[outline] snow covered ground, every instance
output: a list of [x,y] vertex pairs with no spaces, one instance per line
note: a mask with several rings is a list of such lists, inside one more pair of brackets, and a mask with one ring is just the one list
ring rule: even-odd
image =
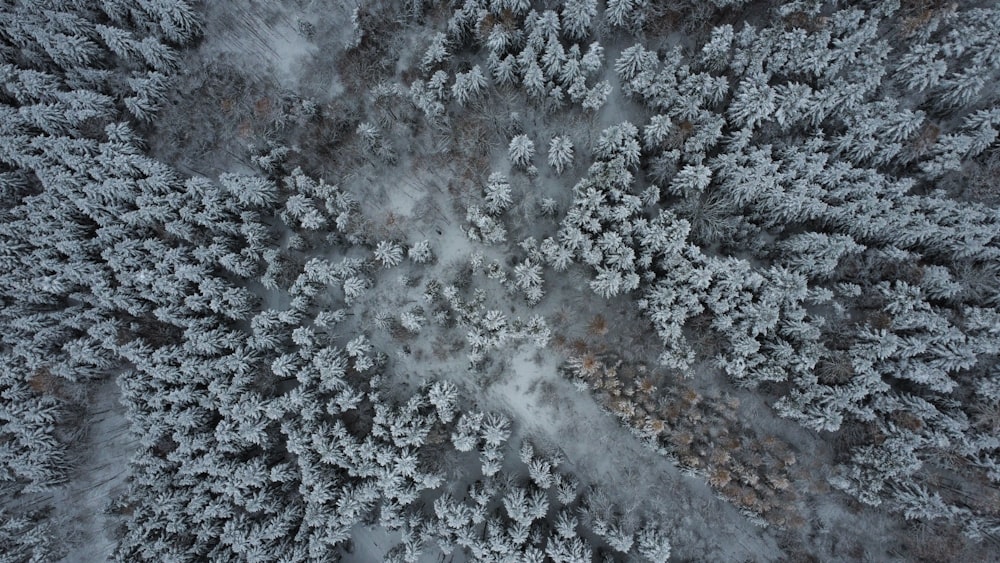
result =
[[81,459],[68,485],[59,491],[53,504],[57,511],[56,521],[65,522],[71,541],[68,553],[62,563],[92,563],[110,561],[115,544],[113,520],[105,514],[105,509],[124,485],[127,474],[129,460],[137,444],[131,436],[123,408],[118,401],[119,393],[113,377],[91,389],[87,418],[90,425],[82,441],[77,447]]

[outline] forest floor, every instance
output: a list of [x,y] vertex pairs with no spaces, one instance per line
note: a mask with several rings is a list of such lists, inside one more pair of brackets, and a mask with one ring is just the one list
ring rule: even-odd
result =
[[64,523],[73,530],[69,555],[63,559],[63,563],[88,563],[111,560],[115,544],[114,523],[106,511],[111,500],[120,493],[125,484],[129,460],[137,445],[129,430],[129,424],[119,400],[116,380],[112,377],[91,388],[85,416],[90,425],[78,446],[80,458],[74,474],[65,488],[59,489],[59,494],[52,504],[58,510],[54,521]]

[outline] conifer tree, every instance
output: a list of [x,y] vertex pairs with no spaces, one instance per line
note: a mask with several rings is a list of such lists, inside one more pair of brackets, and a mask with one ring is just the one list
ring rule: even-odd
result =
[[432,70],[435,66],[447,61],[451,58],[451,54],[449,50],[449,44],[447,34],[439,32],[432,37],[431,43],[424,54],[421,63],[422,69],[426,72]]
[[456,74],[452,90],[453,97],[460,105],[464,105],[473,100],[481,96],[486,86],[486,79],[479,65],[476,65],[467,72]]
[[510,183],[502,173],[495,172],[490,174],[484,189],[485,209],[490,215],[499,215],[510,206],[513,202]]
[[522,134],[514,137],[510,142],[508,149],[510,161],[516,166],[526,168],[531,164],[531,160],[534,155],[535,149],[534,144],[527,135]]
[[432,250],[431,251],[429,241],[423,240],[414,244],[409,248],[408,253],[409,259],[418,264],[423,264],[432,260],[434,256]]
[[562,14],[563,30],[570,39],[577,40],[583,39],[589,35],[593,19],[597,13],[597,4],[596,0],[567,0],[563,3]]
[[572,163],[574,154],[572,141],[566,136],[557,136],[552,138],[549,145],[548,158],[548,162],[551,167],[555,169],[557,174],[561,174],[566,167]]

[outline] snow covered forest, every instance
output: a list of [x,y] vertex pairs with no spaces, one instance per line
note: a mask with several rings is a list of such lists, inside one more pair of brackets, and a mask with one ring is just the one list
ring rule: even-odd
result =
[[629,562],[998,561],[1000,546],[1000,4],[976,0],[430,0],[0,0],[0,562]]

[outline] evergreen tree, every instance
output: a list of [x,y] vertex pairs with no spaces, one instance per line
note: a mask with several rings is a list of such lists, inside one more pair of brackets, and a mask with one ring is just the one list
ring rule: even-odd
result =
[[418,264],[422,264],[427,263],[433,259],[434,255],[430,247],[429,241],[423,240],[416,243],[409,248],[408,253],[409,258],[414,262]]
[[466,73],[457,73],[455,77],[455,82],[452,88],[452,94],[454,98],[460,105],[464,105],[473,100],[481,96],[486,86],[486,79],[478,64]]
[[491,215],[499,215],[513,203],[510,184],[504,175],[498,172],[493,172],[489,177],[486,185],[484,189],[485,209]]
[[535,151],[534,143],[529,139],[527,135],[518,135],[511,139],[508,150],[510,159],[513,164],[518,167],[527,168],[530,164]]
[[374,257],[383,267],[388,268],[394,267],[400,264],[403,258],[403,250],[400,245],[392,241],[380,241],[377,246],[374,252]]
[[552,138],[550,142],[548,154],[548,163],[556,170],[557,174],[561,174],[566,167],[573,162],[573,145],[571,140],[565,136],[558,136]]
[[437,32],[432,38],[431,44],[427,49],[421,61],[421,67],[426,72],[430,71],[436,66],[447,61],[451,58],[451,54],[449,50],[449,42],[446,33]]
[[596,0],[567,0],[563,3],[562,14],[563,29],[566,35],[572,40],[578,40],[583,39],[589,35],[593,20],[597,13],[597,4]]
[[636,30],[641,27],[644,17],[645,0],[609,0],[605,12],[605,16],[610,24],[617,27],[623,27]]

